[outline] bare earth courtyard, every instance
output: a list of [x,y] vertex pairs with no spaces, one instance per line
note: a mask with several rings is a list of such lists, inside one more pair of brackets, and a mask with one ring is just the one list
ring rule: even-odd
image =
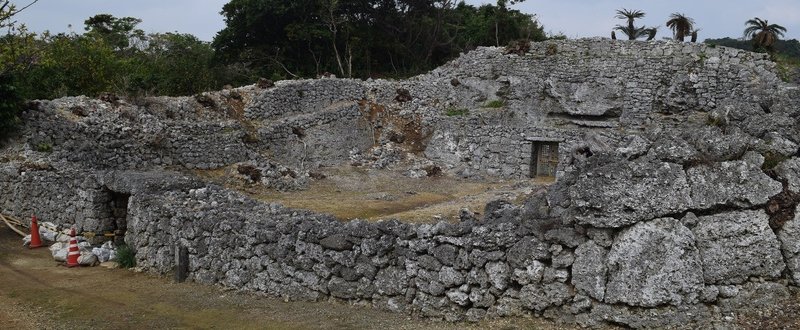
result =
[[450,176],[443,176],[419,178],[410,178],[399,171],[381,170],[345,165],[320,169],[325,179],[313,180],[308,189],[288,192],[279,192],[259,184],[245,184],[224,174],[225,170],[209,171],[196,171],[200,176],[231,189],[243,192],[254,198],[267,202],[276,202],[292,208],[305,209],[333,215],[342,220],[363,219],[371,221],[395,218],[404,222],[415,223],[434,223],[440,220],[458,223],[460,210],[465,209],[480,215],[488,202],[499,199],[504,199],[516,204],[521,204],[525,197],[535,190],[553,181],[544,178],[520,180],[482,179],[463,179]]

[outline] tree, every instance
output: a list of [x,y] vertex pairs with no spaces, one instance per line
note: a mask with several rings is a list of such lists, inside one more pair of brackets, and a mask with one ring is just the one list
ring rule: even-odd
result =
[[624,8],[617,11],[615,18],[627,20],[627,25],[619,25],[615,26],[614,30],[620,31],[627,36],[629,40],[635,40],[641,37],[649,36],[650,32],[645,26],[637,27],[633,24],[635,19],[643,18],[645,15],[645,13],[639,10],[629,10]]
[[753,48],[755,50],[763,49],[771,52],[774,50],[773,46],[778,39],[783,36],[787,29],[781,25],[773,24],[769,24],[768,20],[763,20],[757,17],[756,17],[745,22],[746,27],[744,31],[744,37],[752,40]]
[[116,91],[115,85],[119,83],[119,77],[126,73],[120,62],[120,57],[110,45],[103,39],[93,38],[75,34],[59,34],[54,36],[45,35],[38,41],[43,44],[35,65],[28,70],[25,75],[17,76],[20,90],[26,98],[39,99],[49,99],[73,95],[87,95],[94,96],[104,92]]
[[190,34],[168,33],[154,33],[147,36],[148,47],[135,56],[123,60],[126,72],[126,88],[129,92],[159,95],[187,95],[194,94],[208,90],[218,85],[212,63],[214,53],[209,43],[202,41]]
[[686,36],[692,35],[694,28],[695,23],[693,19],[683,14],[679,13],[672,13],[669,20],[666,22],[666,26],[670,28],[673,32],[675,40],[682,42],[684,41]]
[[647,29],[648,36],[646,40],[649,41],[654,40],[656,36],[658,31],[658,27],[652,27]]
[[34,0],[28,4],[19,9],[9,0],[0,0],[0,28],[10,27],[16,24],[16,22],[12,20],[13,17],[34,4],[40,0]]
[[23,24],[19,26],[13,17],[34,4],[39,0],[35,0],[18,9],[10,0],[1,0],[0,5],[0,29],[7,29],[7,35],[0,37],[0,138],[4,138],[15,130],[20,120],[19,115],[21,108],[21,96],[16,83],[16,77],[24,74],[34,61],[35,52],[29,46],[33,41],[33,35],[28,33]]
[[499,0],[496,5],[483,5],[477,8],[455,0],[349,0],[305,0],[289,1],[267,0],[232,0],[223,7],[222,14],[225,18],[226,27],[216,35],[212,44],[217,61],[224,64],[243,63],[260,75],[278,78],[319,75],[327,71],[350,77],[408,76],[419,73],[444,63],[466,50],[479,46],[504,45],[515,39],[544,40],[545,34],[533,16],[508,8],[521,0]]
[[10,133],[14,131],[20,120],[18,116],[20,109],[21,100],[11,75],[5,74],[7,75],[0,75],[0,139],[5,138]]
[[140,40],[144,39],[144,31],[135,27],[143,21],[137,18],[129,17],[118,18],[109,14],[99,14],[89,18],[84,21],[85,26],[84,28],[88,36],[93,36],[105,39],[107,43],[119,51],[125,50],[131,46],[131,41],[138,39]]

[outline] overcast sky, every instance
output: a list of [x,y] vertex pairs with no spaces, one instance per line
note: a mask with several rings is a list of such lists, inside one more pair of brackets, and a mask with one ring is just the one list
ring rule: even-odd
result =
[[[701,38],[740,37],[746,20],[756,16],[781,25],[788,29],[785,39],[800,39],[800,0],[630,0],[615,1],[607,0],[528,0],[514,7],[526,13],[535,14],[548,33],[562,33],[571,38],[598,36],[608,36],[612,27],[624,22],[614,18],[615,10],[620,8],[639,9],[646,12],[646,17],[637,22],[651,26],[660,26],[659,38],[671,35],[664,25],[670,13],[679,12],[695,19]],[[69,24],[75,32],[82,32],[84,19],[99,13],[107,13],[119,17],[132,16],[143,20],[139,27],[148,32],[177,32],[194,34],[203,40],[210,41],[225,25],[219,13],[222,7],[228,0],[41,0],[18,16],[18,21],[27,24],[31,31],[69,32]],[[495,3],[495,1],[477,0],[466,0],[468,4]],[[18,5],[28,4],[30,0],[15,0]]]

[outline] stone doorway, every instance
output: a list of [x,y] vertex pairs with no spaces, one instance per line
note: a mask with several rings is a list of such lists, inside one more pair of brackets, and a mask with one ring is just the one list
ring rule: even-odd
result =
[[531,160],[530,171],[529,176],[532,178],[555,178],[559,160],[559,145],[558,141],[532,141]]
[[123,236],[127,229],[127,221],[128,207],[130,196],[129,194],[112,191],[110,193],[111,197],[108,206],[111,214],[111,219],[110,224],[114,234],[116,235],[114,239],[116,245],[122,243]]

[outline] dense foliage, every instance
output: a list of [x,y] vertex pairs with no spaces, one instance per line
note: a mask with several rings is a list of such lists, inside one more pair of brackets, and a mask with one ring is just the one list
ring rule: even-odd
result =
[[218,87],[219,83],[214,77],[212,64],[213,51],[208,43],[202,42],[192,35],[171,33],[140,34],[134,37],[126,37],[123,30],[118,33],[97,33],[92,29],[85,34],[63,34],[38,36],[33,47],[37,49],[35,62],[25,69],[24,75],[20,75],[19,87],[26,98],[54,98],[69,95],[97,95],[104,92],[110,92],[131,95],[180,95],[191,94]]
[[217,57],[222,63],[245,63],[260,75],[277,77],[314,76],[330,73],[343,77],[407,76],[433,68],[469,49],[484,45],[502,46],[516,39],[541,40],[545,38],[543,30],[531,16],[508,8],[512,2],[501,0],[495,5],[472,6],[450,0],[421,1],[415,0],[302,0],[292,1],[266,0],[231,0],[222,10],[227,27],[219,32],[213,42]]
[[787,30],[785,27],[777,24],[770,24],[767,20],[756,17],[749,20],[744,24],[747,26],[744,32],[745,38],[748,38],[752,40],[754,49],[763,49],[769,52],[773,51],[772,47],[777,40],[782,37]]
[[[777,40],[773,45],[774,50],[775,52],[783,55],[800,59],[800,42],[796,39],[791,39],[789,40]],[[711,39],[707,39],[703,42],[711,44],[746,50],[754,50],[752,40],[738,39],[726,37],[727,38]]]
[[20,107],[20,98],[12,79],[14,78],[9,75],[0,75],[0,139],[5,137],[14,130],[19,120],[18,115]]
[[239,85],[252,83],[259,77],[285,78],[318,76],[331,72],[341,77],[397,77],[417,74],[437,66],[474,47],[486,45],[505,45],[516,39],[544,40],[544,31],[531,16],[507,7],[518,1],[499,0],[496,5],[471,6],[450,0],[427,1],[407,0],[312,0],[288,1],[266,0],[231,0],[222,10],[227,25],[210,44],[188,34],[168,33],[146,34],[137,27],[141,19],[100,14],[85,19],[85,33],[33,34],[9,19],[2,20],[9,33],[0,39],[2,74],[15,77],[15,91],[25,99],[47,99],[70,95],[97,95],[107,92],[131,96],[148,95],[187,95],[218,88],[226,84]]
[[14,20],[14,16],[26,7],[19,9],[7,0],[1,0],[0,5],[0,28],[8,31],[7,35],[0,37],[0,142],[14,131],[19,121],[21,98],[15,79],[16,75],[26,67],[31,55],[30,50],[25,46],[31,41],[24,26],[18,26]]

